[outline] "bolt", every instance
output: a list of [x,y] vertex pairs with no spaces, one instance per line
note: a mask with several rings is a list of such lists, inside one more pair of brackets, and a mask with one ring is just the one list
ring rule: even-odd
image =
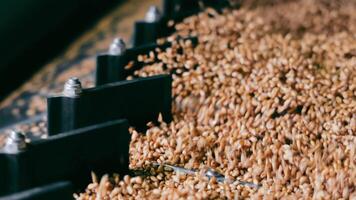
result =
[[145,21],[151,23],[159,21],[161,17],[161,14],[158,8],[156,7],[158,6],[150,6],[150,7],[145,16]]
[[27,145],[25,140],[26,138],[23,132],[13,130],[8,134],[7,139],[4,146],[2,150],[2,152],[10,154],[15,154],[17,153],[25,150]]
[[82,92],[82,88],[81,83],[77,77],[70,77],[72,78],[68,79],[64,86],[63,93],[64,96],[68,97],[75,98],[80,96]]
[[112,55],[122,55],[126,50],[126,45],[123,39],[121,38],[115,38],[111,44],[109,50],[109,54]]

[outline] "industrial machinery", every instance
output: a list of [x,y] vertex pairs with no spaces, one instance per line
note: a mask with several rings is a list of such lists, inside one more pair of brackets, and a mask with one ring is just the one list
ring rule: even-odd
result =
[[[167,123],[171,120],[172,80],[171,75],[161,75],[144,78],[135,78],[131,80],[126,80],[127,77],[133,75],[133,71],[141,68],[144,63],[137,62],[131,63],[132,67],[130,70],[125,70],[125,66],[139,55],[148,53],[158,47],[162,49],[170,47],[170,41],[162,44],[155,43],[157,39],[167,36],[174,32],[174,28],[166,25],[171,20],[177,22],[200,11],[206,6],[212,7],[219,10],[229,5],[228,1],[214,0],[195,1],[187,0],[164,0],[163,5],[163,12],[159,11],[157,7],[151,7],[148,11],[144,20],[138,21],[134,24],[133,47],[127,49],[125,43],[119,38],[114,40],[107,53],[99,54],[96,58],[95,88],[83,88],[80,79],[75,77],[68,79],[63,88],[63,92],[58,95],[48,95],[47,100],[47,138],[33,138],[29,143],[22,132],[14,130],[9,133],[4,144],[0,151],[0,199],[69,199],[73,198],[72,194],[78,189],[82,189],[89,182],[90,172],[94,171],[99,174],[114,172],[122,175],[130,174],[128,157],[129,153],[130,135],[128,131],[129,125],[144,130],[148,122],[155,121],[160,114]],[[191,40],[193,44],[198,42],[195,37],[183,38],[179,40]],[[1,130],[9,129],[8,126]]]

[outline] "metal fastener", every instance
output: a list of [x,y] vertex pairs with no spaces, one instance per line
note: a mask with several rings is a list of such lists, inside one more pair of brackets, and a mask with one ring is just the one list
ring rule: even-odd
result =
[[108,54],[109,53],[111,55],[122,55],[126,50],[126,45],[123,39],[121,38],[115,38],[110,46]]
[[80,96],[82,92],[82,88],[80,80],[76,77],[70,77],[72,78],[68,79],[64,86],[63,93],[63,95],[67,97],[76,98]]
[[[215,177],[218,182],[225,182],[230,184],[241,185],[250,187],[259,189],[261,186],[260,184],[256,184],[252,182],[247,182],[238,180],[234,180],[226,179],[225,176],[217,172],[210,168],[209,167],[205,174],[206,177],[210,178]],[[192,175],[196,173],[196,170],[193,170],[180,167],[167,164],[153,163],[152,163],[155,167],[159,166],[163,166],[164,167],[169,168],[177,173],[181,173],[190,174]]]
[[150,7],[145,16],[145,21],[150,23],[159,21],[161,17],[161,14],[157,6],[150,6]]
[[27,146],[26,142],[26,138],[24,133],[19,131],[15,131],[13,130],[8,134],[7,139],[3,148],[2,147],[2,152],[5,153],[11,154],[15,154],[17,153],[25,150]]

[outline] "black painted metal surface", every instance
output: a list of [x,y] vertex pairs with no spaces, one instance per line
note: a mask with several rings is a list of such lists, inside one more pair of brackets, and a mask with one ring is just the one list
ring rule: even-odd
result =
[[69,181],[61,181],[59,182],[52,183],[42,186],[40,186],[32,188],[31,189],[16,193],[11,195],[0,197],[0,200],[61,200],[72,199],[73,197],[73,193],[74,189],[72,183]]
[[52,135],[82,127],[107,121],[118,119],[128,119],[130,125],[140,129],[144,129],[149,121],[156,121],[160,112],[166,122],[171,121],[171,84],[172,80],[170,75],[160,75],[151,77],[135,79],[128,81],[124,81],[108,84],[102,86],[84,90],[81,96],[77,98],[72,98],[60,96],[58,97],[51,97],[47,99],[48,107],[48,134]]
[[228,0],[163,0],[163,14],[164,18],[173,20],[176,22],[182,21],[185,18],[198,13],[202,11],[203,9],[207,7],[211,7],[217,10],[217,11],[221,11],[222,9],[230,6],[230,4]]
[[156,22],[137,21],[134,25],[133,42],[133,46],[135,47],[156,42],[156,40],[167,35],[168,30],[168,26],[167,25],[166,20],[162,20],[163,18],[162,19]]
[[[98,86],[109,83],[121,81],[126,80],[127,76],[132,74],[134,70],[140,69],[144,64],[144,63],[136,61],[138,55],[148,55],[150,51],[154,51],[156,47],[164,49],[171,45],[168,43],[162,45],[158,45],[155,43],[151,43],[142,46],[128,49],[121,55],[117,55],[103,54],[97,56],[96,73],[96,86]],[[128,70],[124,67],[129,64],[130,61],[133,61],[132,65],[133,67]]]
[[90,180],[90,172],[93,171],[99,174],[114,172],[122,174],[128,174],[130,135],[128,131],[129,126],[127,120],[117,120],[95,125],[50,137],[44,140],[41,140],[30,143],[25,151],[12,154],[4,153],[0,153],[0,172],[1,176],[0,183],[0,195],[3,195],[62,180],[71,180],[76,188],[83,188]]
[[[164,50],[172,46],[172,42],[167,42],[160,45],[156,43],[152,43],[128,49],[121,55],[115,55],[103,54],[97,56],[96,75],[96,85],[99,86],[104,84],[126,80],[126,77],[133,75],[134,71],[141,69],[145,65],[150,63],[146,63],[137,61],[137,57],[140,55],[146,55],[148,56],[150,52],[155,50],[157,48]],[[182,40],[191,40],[195,46],[198,42],[196,37],[190,37],[188,38],[182,38]],[[130,65],[133,65],[128,69],[124,69],[131,61]],[[153,63],[159,61],[155,56]]]

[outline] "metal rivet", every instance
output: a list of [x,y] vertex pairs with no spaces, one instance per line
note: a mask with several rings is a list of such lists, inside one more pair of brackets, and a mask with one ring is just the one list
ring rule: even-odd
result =
[[63,93],[64,96],[68,97],[75,98],[80,96],[82,92],[82,88],[81,83],[77,77],[73,77],[69,79],[68,79],[64,86]]
[[27,146],[26,142],[26,138],[24,133],[19,131],[11,131],[8,135],[4,146],[2,150],[2,152],[10,154],[14,154],[25,150]]
[[121,38],[115,38],[110,46],[109,50],[109,54],[112,55],[122,55],[126,50],[126,45],[123,39]]
[[150,23],[159,21],[161,17],[161,14],[157,6],[150,6],[150,7],[145,16],[145,20],[146,22],[150,22]]

